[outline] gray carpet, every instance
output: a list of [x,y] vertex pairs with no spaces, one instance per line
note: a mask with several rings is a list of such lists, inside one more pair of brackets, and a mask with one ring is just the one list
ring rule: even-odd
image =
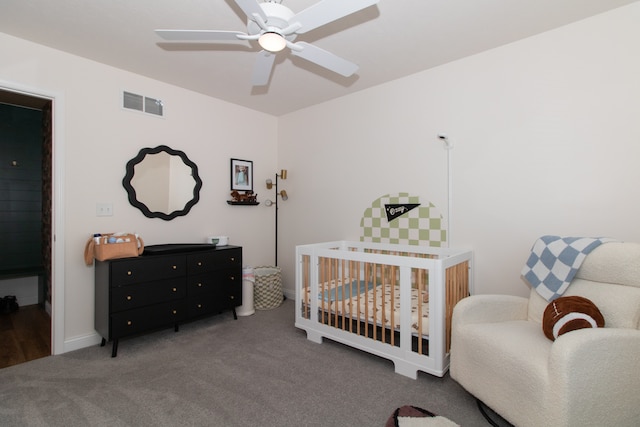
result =
[[111,346],[86,348],[58,356],[53,356],[0,370],[0,426],[258,426],[382,426],[397,407],[409,404],[421,407],[468,427],[489,425],[478,411],[475,400],[448,376],[440,378],[421,373],[416,381],[394,373],[392,362],[327,340],[322,345],[308,341],[304,332],[294,327],[294,303],[286,300],[281,307],[234,320],[230,312],[182,325],[178,334],[172,328],[121,341],[117,358],[110,358]]

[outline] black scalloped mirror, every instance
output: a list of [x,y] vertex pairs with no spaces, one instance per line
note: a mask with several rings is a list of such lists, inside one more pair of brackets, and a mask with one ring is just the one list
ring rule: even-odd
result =
[[129,202],[135,207],[141,210],[144,215],[150,218],[160,218],[164,220],[171,220],[177,217],[186,215],[199,200],[199,195],[202,184],[198,171],[197,165],[188,158],[184,152],[163,145],[153,148],[142,148],[137,156],[129,161],[126,166],[126,174],[123,180],[123,184],[128,194]]

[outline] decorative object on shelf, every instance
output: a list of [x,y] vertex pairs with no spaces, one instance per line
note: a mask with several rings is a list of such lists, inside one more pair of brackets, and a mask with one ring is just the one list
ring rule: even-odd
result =
[[278,191],[278,178],[285,180],[287,177],[287,170],[280,170],[280,174],[276,173],[275,176],[275,183],[270,179],[266,179],[266,185],[267,189],[272,189],[275,185],[275,201],[268,200],[264,201],[266,206],[275,206],[275,266],[277,266],[278,246],[278,195],[284,201],[288,200],[288,196],[285,190]]
[[257,195],[252,191],[246,191],[242,193],[234,189],[230,194],[233,200],[227,201],[228,204],[235,205],[257,205],[260,203],[256,201]]
[[126,174],[122,182],[127,192],[130,204],[139,209],[146,217],[167,220],[171,220],[179,216],[187,215],[190,210],[199,200],[199,194],[203,181],[199,178],[197,165],[188,158],[184,152],[172,149],[167,146],[162,145],[154,148],[142,148],[137,156],[129,161],[126,165]]
[[253,190],[253,162],[251,161],[232,158],[230,167],[231,175],[231,190],[242,191],[248,192]]

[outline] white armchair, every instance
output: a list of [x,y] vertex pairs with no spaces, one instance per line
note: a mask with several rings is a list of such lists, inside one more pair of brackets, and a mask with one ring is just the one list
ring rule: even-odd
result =
[[598,307],[605,319],[605,328],[577,330],[561,335],[554,342],[546,338],[542,330],[543,313],[548,303],[532,289],[529,298],[503,295],[478,295],[465,298],[457,304],[453,313],[450,376],[479,400],[516,426],[640,426],[640,244],[612,242],[601,245],[588,255],[564,295],[579,295],[589,299]]

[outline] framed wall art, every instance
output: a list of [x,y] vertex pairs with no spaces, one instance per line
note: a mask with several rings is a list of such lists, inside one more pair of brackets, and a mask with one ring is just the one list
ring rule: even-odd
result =
[[253,191],[253,163],[252,161],[237,159],[231,159],[230,169],[231,171],[231,190],[244,191]]

